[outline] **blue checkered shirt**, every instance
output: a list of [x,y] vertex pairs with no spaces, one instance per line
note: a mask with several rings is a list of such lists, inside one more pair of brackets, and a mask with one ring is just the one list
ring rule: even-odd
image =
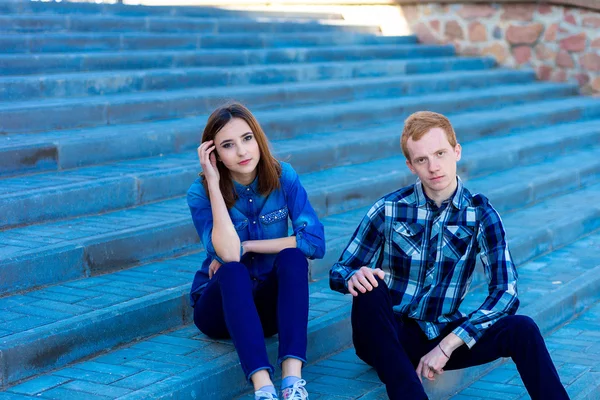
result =
[[[462,319],[466,319],[453,332],[471,348],[488,327],[504,316],[516,313],[519,303],[517,296],[517,272],[509,251],[501,218],[485,196],[478,194],[472,196],[457,177],[458,184],[455,194],[439,207],[425,196],[421,182],[398,190],[383,197],[372,206],[361,222],[339,260],[330,270],[330,285],[332,289],[347,294],[347,281],[362,265],[383,269],[386,273],[384,280],[389,288],[395,312],[416,320],[429,339],[437,338],[448,323]],[[467,315],[459,310],[459,306],[466,295],[472,280],[477,254],[480,254],[489,287],[487,298],[479,309]]]

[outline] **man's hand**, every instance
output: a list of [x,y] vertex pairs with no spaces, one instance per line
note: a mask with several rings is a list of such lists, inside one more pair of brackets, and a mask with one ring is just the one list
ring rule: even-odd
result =
[[433,381],[437,375],[441,375],[444,371],[443,369],[449,360],[446,354],[451,355],[445,348],[442,352],[441,345],[438,345],[428,353],[421,358],[416,370],[416,372],[421,382],[422,382],[422,377]]
[[221,267],[221,263],[215,259],[213,259],[213,260],[209,266],[209,279],[213,279],[212,278],[219,268]]
[[377,278],[384,279],[385,275],[384,271],[378,268],[374,269],[364,266],[363,266],[349,279],[347,283],[348,291],[354,296],[358,296],[359,292],[362,293],[373,290],[373,288],[378,286]]

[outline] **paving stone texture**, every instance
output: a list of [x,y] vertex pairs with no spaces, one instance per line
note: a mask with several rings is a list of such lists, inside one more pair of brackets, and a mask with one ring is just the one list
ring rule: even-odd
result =
[[[600,293],[600,99],[579,95],[577,84],[538,82],[533,70],[499,68],[491,57],[457,57],[452,46],[419,44],[415,36],[384,37],[376,27],[347,24],[339,15],[239,12],[202,7],[152,7],[1,0],[0,13],[0,399],[124,399],[179,398],[231,400],[249,391],[231,342],[210,340],[192,325],[188,294],[193,274],[205,257],[183,196],[200,169],[195,153],[207,115],[224,100],[240,99],[254,111],[271,141],[277,156],[294,164],[325,227],[328,251],[324,259],[311,262],[308,380],[312,399],[374,399],[386,397],[376,374],[352,355],[349,316],[351,298],[329,291],[327,273],[370,204],[382,195],[413,181],[398,147],[403,120],[412,112],[427,109],[448,114],[464,147],[458,172],[472,191],[485,193],[502,214],[520,276],[521,313],[533,316],[544,334],[565,385],[574,399],[600,399],[598,309]],[[527,398],[512,364],[502,361],[482,367],[447,374],[426,389],[432,399]],[[477,308],[486,293],[485,278],[479,266],[463,309]],[[277,337],[266,339],[270,357],[276,357]]]

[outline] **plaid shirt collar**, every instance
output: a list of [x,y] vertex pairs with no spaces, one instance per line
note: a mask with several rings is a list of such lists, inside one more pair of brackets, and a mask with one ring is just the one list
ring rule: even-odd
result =
[[[452,198],[452,204],[455,208],[459,210],[464,208],[468,206],[468,202],[465,198],[466,193],[461,179],[457,175],[457,187],[455,192]],[[415,190],[414,194],[415,200],[414,205],[420,208],[422,208],[426,206],[428,198],[425,194],[422,183],[418,177],[415,184]]]

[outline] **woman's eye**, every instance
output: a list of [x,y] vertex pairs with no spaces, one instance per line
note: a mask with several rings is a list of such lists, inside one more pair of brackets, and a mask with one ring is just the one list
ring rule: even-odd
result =
[[222,146],[224,148],[229,148],[233,146],[233,144],[231,143],[227,143]]
[[253,136],[252,135],[248,135],[244,137],[245,142],[246,141],[249,141],[253,139]]

